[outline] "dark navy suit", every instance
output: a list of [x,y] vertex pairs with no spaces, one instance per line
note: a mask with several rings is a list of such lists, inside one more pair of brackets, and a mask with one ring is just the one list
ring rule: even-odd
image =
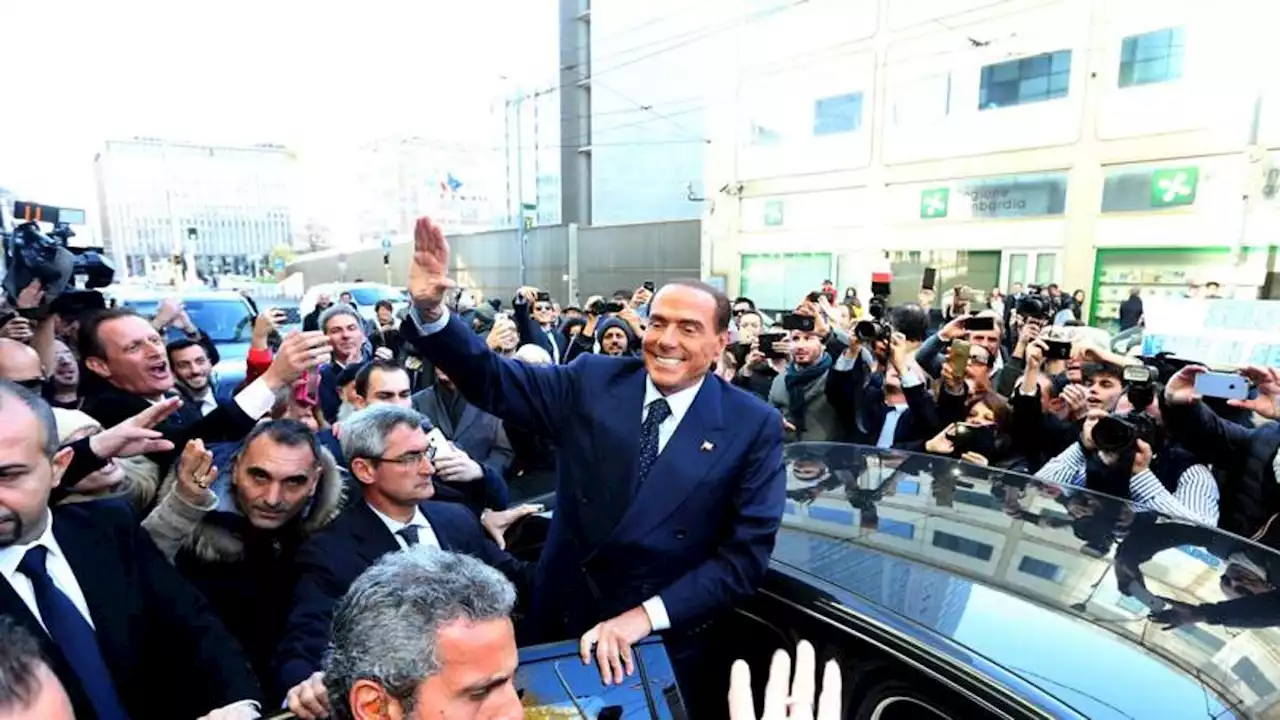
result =
[[[321,668],[334,606],[360,574],[385,554],[401,550],[400,544],[362,498],[357,495],[333,522],[299,548],[295,563],[298,574],[292,609],[287,620],[283,639],[276,656],[277,678],[280,688],[288,690]],[[474,556],[502,572],[522,591],[531,583],[532,568],[500,549],[486,534],[475,515],[459,503],[428,501],[418,505],[443,549]]]
[[675,662],[683,654],[695,654],[704,637],[703,626],[756,590],[765,574],[785,503],[780,416],[756,398],[708,373],[688,411],[652,467],[646,481],[636,489],[637,463],[647,376],[642,360],[586,355],[567,366],[534,366],[496,356],[455,316],[438,332],[424,336],[412,316],[401,331],[422,355],[444,370],[468,400],[489,413],[552,439],[558,448],[559,468],[556,508],[538,569],[527,630],[537,641],[576,638],[596,624],[660,596],[673,627],[665,636]]

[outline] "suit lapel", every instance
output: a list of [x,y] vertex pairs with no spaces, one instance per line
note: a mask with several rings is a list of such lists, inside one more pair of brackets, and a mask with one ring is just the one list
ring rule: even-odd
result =
[[448,523],[438,511],[433,503],[427,502],[419,506],[432,531],[440,545],[441,549],[454,552],[466,550],[457,546],[457,539]]
[[637,469],[643,408],[647,375],[637,361],[636,370],[610,386],[597,407],[594,463],[602,477],[589,479],[590,486],[574,488],[578,499],[590,498],[590,505],[583,509],[583,526],[591,543],[597,546],[611,536],[631,503]]
[[357,498],[352,509],[352,534],[357,544],[357,554],[371,565],[375,563],[384,555],[399,549],[399,544],[388,530],[386,525],[375,515],[373,511],[363,499]]
[[446,437],[454,437],[454,430],[447,411],[444,406],[440,393],[437,389],[431,389],[428,396],[429,413]]
[[129,617],[125,594],[135,578],[126,574],[118,558],[108,551],[117,545],[111,538],[103,538],[91,527],[86,527],[76,522],[78,516],[60,515],[54,523],[54,535],[71,568],[85,598],[104,657],[113,669],[123,665],[120,653],[131,647],[129,628],[121,619]]
[[450,436],[454,441],[456,445],[460,440],[477,420],[479,416],[478,408],[466,402],[457,424]]
[[626,527],[629,534],[641,532],[665,520],[689,495],[725,454],[723,446],[722,390],[718,379],[709,375],[696,395],[693,403],[650,470],[649,476],[637,491],[618,527]]

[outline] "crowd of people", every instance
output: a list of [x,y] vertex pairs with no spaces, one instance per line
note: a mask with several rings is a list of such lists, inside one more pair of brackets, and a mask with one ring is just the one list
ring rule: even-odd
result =
[[[14,298],[0,332],[0,681],[40,718],[253,718],[284,708],[301,718],[521,717],[513,682],[518,645],[573,639],[609,684],[633,674],[633,644],[661,632],[693,717],[723,715],[728,669],[707,661],[718,620],[762,583],[786,500],[784,441],[847,442],[955,458],[1105,492],[1154,510],[1280,546],[1280,493],[1276,489],[1280,379],[1273,370],[1247,368],[1257,399],[1205,402],[1194,391],[1200,367],[1156,368],[1110,350],[1104,333],[1083,326],[1052,293],[1015,289],[980,312],[961,288],[940,306],[932,288],[909,303],[837,295],[828,283],[776,318],[696,280],[651,284],[565,307],[539,288],[523,287],[505,304],[456,293],[448,276],[449,246],[437,226],[423,218],[417,226],[408,286],[414,304],[400,317],[385,303],[368,323],[352,305],[322,296],[300,332],[281,335],[279,313],[263,311],[255,320],[244,380],[230,387],[216,377],[217,348],[173,299],[148,318],[126,309],[55,313],[36,283]],[[510,500],[555,493],[555,511],[538,557],[520,557],[505,546],[512,527],[543,508]]]

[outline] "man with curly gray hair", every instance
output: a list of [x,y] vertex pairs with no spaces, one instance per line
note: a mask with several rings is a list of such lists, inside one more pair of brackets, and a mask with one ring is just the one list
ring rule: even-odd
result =
[[332,627],[332,650],[324,680],[333,718],[340,720],[369,720],[395,716],[411,720],[446,717],[500,719],[524,717],[514,684],[518,655],[511,615],[516,597],[515,587],[499,572],[473,557],[419,545],[385,556],[356,580],[337,607]]

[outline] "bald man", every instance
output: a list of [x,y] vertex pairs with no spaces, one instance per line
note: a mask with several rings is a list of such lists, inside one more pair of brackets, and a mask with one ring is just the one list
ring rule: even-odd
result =
[[45,380],[40,357],[37,351],[24,343],[5,338],[0,338],[0,379],[6,379],[37,394],[41,393]]

